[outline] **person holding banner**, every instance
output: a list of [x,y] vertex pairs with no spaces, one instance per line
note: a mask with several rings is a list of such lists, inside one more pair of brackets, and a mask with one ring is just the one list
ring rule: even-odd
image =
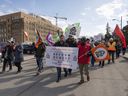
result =
[[[110,56],[111,56],[113,64],[114,63],[115,63],[114,59],[114,55],[116,51],[116,47],[114,46],[116,46],[116,42],[114,42],[113,38],[110,38],[108,44],[108,51]],[[110,64],[110,58],[108,61],[108,64]]]
[[[75,39],[72,35],[69,35],[69,37],[66,41],[66,42],[68,45],[68,47],[77,47],[77,43]],[[72,69],[68,69],[69,75],[71,75]]]
[[[105,60],[100,60],[99,63],[99,68],[101,66],[102,69],[104,66]],[[107,49],[105,43],[105,42],[106,41],[102,40],[99,45],[100,47],[100,45],[103,46],[105,46],[103,47]]]
[[89,53],[91,48],[89,42],[88,44],[88,39],[87,42],[85,38],[81,38],[81,44],[77,47],[79,48],[78,55],[78,61],[79,67],[81,78],[80,82],[77,84],[81,84],[84,83],[83,70],[85,71],[85,75],[87,75],[87,81],[91,80],[90,79],[89,72],[88,70],[89,70],[88,66],[90,62],[90,56],[87,54]]
[[[67,47],[68,45],[64,40],[64,35],[60,35],[60,40],[54,44],[54,46],[61,47]],[[57,68],[57,81],[55,82],[59,82],[61,79],[61,67],[57,67],[56,70]],[[67,77],[68,71],[67,73],[67,68],[63,68],[65,73],[64,77]]]

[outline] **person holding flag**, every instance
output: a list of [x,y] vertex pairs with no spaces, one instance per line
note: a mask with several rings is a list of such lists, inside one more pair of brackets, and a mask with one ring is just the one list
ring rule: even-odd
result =
[[125,37],[123,33],[119,27],[117,24],[114,31],[115,35],[119,37],[122,43],[122,54],[125,55],[127,44],[126,46],[126,41]]
[[35,44],[35,55],[38,69],[38,71],[36,75],[39,75],[41,72],[43,68],[43,59],[46,47],[45,49],[45,45],[42,41],[42,39],[38,31],[37,30],[38,39],[36,43]]
[[78,55],[78,61],[79,67],[81,78],[80,82],[77,84],[81,84],[84,83],[83,70],[85,71],[85,75],[87,76],[87,81],[91,80],[90,79],[89,72],[88,70],[89,70],[88,66],[90,62],[90,56],[87,54],[90,52],[91,48],[90,44],[88,43],[89,41],[88,39],[87,42],[85,38],[81,38],[81,41],[78,47],[79,48]]

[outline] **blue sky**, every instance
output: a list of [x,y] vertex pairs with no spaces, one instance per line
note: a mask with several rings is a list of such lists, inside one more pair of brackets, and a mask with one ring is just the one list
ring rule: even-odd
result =
[[108,21],[112,31],[114,28],[116,23],[119,24],[121,23],[118,21],[112,21],[113,18],[120,20],[121,15],[123,18],[123,26],[126,25],[126,21],[128,20],[128,0],[0,0],[0,15],[1,15],[14,12],[17,11],[22,11],[28,13],[34,13],[41,16],[45,16],[45,18],[49,19],[54,25],[55,23],[55,19],[52,17],[56,15],[56,13],[61,17],[65,17],[69,19],[67,21],[63,20],[58,20],[58,25],[63,28],[70,24],[78,22],[80,22],[82,28],[81,31],[80,35],[83,36],[91,36],[96,35],[100,33],[105,33],[106,31],[106,25]]

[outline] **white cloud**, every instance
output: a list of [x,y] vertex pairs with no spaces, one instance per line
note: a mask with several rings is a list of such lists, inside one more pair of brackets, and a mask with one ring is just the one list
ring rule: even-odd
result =
[[84,16],[87,14],[84,12],[82,12],[81,15]]
[[118,16],[119,17],[123,16],[121,17],[126,18],[128,15],[128,10],[127,9],[123,10]]
[[97,14],[100,15],[104,16],[109,19],[110,18],[114,16],[115,14],[115,12],[118,8],[118,10],[122,8],[124,4],[123,3],[121,0],[115,0],[111,2],[106,4],[101,5],[100,7],[96,9]]
[[106,25],[97,25],[96,28],[101,31],[103,31],[101,32],[105,31],[106,27]]
[[0,16],[6,14],[4,12],[0,12]]

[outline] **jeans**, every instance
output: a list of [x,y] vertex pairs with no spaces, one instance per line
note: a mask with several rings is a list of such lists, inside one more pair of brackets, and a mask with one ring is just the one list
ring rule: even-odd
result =
[[84,78],[83,73],[84,75],[83,71],[84,69],[85,75],[89,76],[89,71],[88,64],[79,64],[80,73],[81,77],[81,81],[82,79],[84,82]]
[[72,69],[68,69],[69,75],[71,75],[72,71]]
[[114,57],[115,51],[109,51],[109,54],[112,59],[111,59],[108,60],[108,65],[110,62],[110,60],[112,60],[113,64],[115,62],[114,59]]
[[36,60],[38,68],[38,72],[42,72],[41,71],[43,68],[43,57],[36,57]]
[[126,48],[122,48],[122,55],[125,55],[126,51]]
[[[61,67],[57,67],[57,78],[60,79],[61,79]],[[65,73],[65,78],[67,76],[68,72],[67,73],[67,68],[63,68],[63,69]]]
[[120,54],[120,52],[122,51],[118,50],[116,52],[116,58],[119,58]]
[[4,72],[6,68],[7,64],[9,64],[9,70],[12,70],[12,66],[11,61],[12,60],[4,58],[3,67],[2,71]]
[[22,70],[21,63],[22,62],[15,62],[15,65],[18,69],[17,73],[18,72],[20,72]]
[[105,62],[104,59],[103,61],[99,61],[99,66],[103,67]]
[[94,66],[95,60],[94,56],[91,56],[91,62],[92,68]]

